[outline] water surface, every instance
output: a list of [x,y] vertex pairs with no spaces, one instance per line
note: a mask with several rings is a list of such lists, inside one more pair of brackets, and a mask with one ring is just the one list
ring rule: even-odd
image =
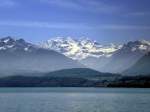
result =
[[0,88],[0,112],[150,112],[150,89],[130,88]]

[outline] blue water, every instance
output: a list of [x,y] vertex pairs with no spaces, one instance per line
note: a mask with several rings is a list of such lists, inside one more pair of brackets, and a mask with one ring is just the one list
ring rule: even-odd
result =
[[130,88],[131,89],[125,88],[74,88],[0,88],[0,112],[150,112],[150,89],[144,89],[134,88],[136,89]]

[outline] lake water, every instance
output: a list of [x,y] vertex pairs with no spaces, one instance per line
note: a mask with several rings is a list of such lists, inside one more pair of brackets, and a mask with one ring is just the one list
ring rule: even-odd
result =
[[142,89],[134,88],[136,89],[118,88],[0,88],[0,112],[150,112],[150,89]]

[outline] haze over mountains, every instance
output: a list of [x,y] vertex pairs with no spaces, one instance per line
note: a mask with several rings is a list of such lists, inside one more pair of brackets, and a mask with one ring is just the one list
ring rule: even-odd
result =
[[131,67],[123,72],[125,74],[127,74],[132,75],[130,74],[135,75],[140,75],[138,74],[143,75],[143,74],[148,75],[150,72],[150,52],[146,54],[141,58]]
[[39,45],[41,46],[41,47],[49,49],[52,49],[67,56],[68,57],[74,59],[72,60],[77,60],[81,63],[88,67],[102,72],[121,73],[132,66],[134,64],[143,56],[150,51],[150,42],[148,41],[143,40],[141,41],[131,41],[125,44],[121,45],[110,44],[108,45],[103,45],[95,41],[89,40],[91,39],[78,39],[80,40],[69,38],[53,38],[55,39],[51,39]]
[[128,43],[123,45],[123,47],[115,52],[114,53],[110,59],[110,61],[101,69],[104,70],[105,72],[109,72],[116,73],[116,72],[120,73],[125,70],[129,68],[134,64],[143,56],[150,51],[150,42],[146,41],[135,41],[133,42],[128,42]]
[[29,43],[22,39],[17,39],[17,40],[10,37],[8,37],[0,39],[0,64],[1,62],[0,68],[1,76],[4,75],[12,75],[20,73],[41,72],[48,72],[62,69],[75,68],[83,68],[84,66],[77,62],[55,51],[42,48],[39,47],[30,43]]
[[101,44],[96,41],[91,40],[87,38],[83,38],[78,40],[70,37],[66,38],[60,37],[56,37],[58,38],[54,38],[47,40],[47,41],[40,44],[41,47],[44,48],[52,49],[67,56],[68,57],[78,61],[84,65],[93,69],[100,71],[103,71],[100,68],[104,66],[109,60],[113,53],[122,47],[122,45],[118,45],[112,44],[105,45]]
[[[135,74],[139,74],[143,73],[137,70],[138,68],[134,66],[133,68],[134,64],[139,65],[138,59],[142,60],[140,63],[144,62],[142,58],[142,57],[150,51],[150,42],[148,41],[137,41],[129,42],[123,45],[117,45],[113,44],[103,45],[95,41],[93,41],[89,39],[79,39],[79,40],[71,38],[57,38],[51,39],[45,42],[41,42],[39,45],[35,45],[31,43],[29,43],[22,39],[14,39],[10,37],[5,37],[7,38],[1,38],[0,41],[0,60],[1,64],[0,68],[1,76],[11,75],[23,73],[23,74],[28,73],[47,73],[52,71],[63,70],[61,69],[83,68],[90,68],[101,72],[118,73],[124,73],[124,71],[129,70],[134,68],[134,70],[139,72]],[[145,70],[148,64],[144,64],[141,69]],[[148,59],[147,63],[150,63]],[[145,73],[150,73],[149,71]]]

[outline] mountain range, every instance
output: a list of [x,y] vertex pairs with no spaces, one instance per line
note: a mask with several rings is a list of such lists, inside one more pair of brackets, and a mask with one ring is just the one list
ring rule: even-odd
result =
[[76,61],[69,58],[53,50],[50,50],[42,48],[33,44],[29,43],[22,39],[14,39],[10,37],[8,37],[0,39],[0,68],[1,76],[18,74],[21,73],[26,73],[37,72],[35,73],[42,72],[48,72],[62,69],[75,68],[84,68],[84,66]]
[[117,45],[113,44],[103,45],[99,43],[96,41],[91,40],[87,38],[75,39],[74,39],[70,37],[65,38],[63,37],[58,37],[50,39],[45,42],[40,43],[40,46],[43,48],[51,49],[63,54],[75,60],[80,60],[78,61],[91,57],[96,57],[94,58],[105,57],[110,57],[113,53],[114,52],[122,47],[120,46],[122,45]]
[[101,69],[105,72],[117,73],[121,73],[125,70],[129,68],[135,64],[140,58],[150,51],[150,42],[146,41],[135,41],[133,42],[128,42],[128,43],[123,45],[123,47],[115,52],[110,59],[110,61]]
[[141,41],[131,41],[125,44],[121,45],[117,45],[113,44],[103,45],[96,41],[91,40],[86,38],[84,39],[78,39],[80,40],[69,38],[64,38],[58,37],[60,38],[53,38],[42,43],[40,45],[42,48],[51,49],[56,51],[74,60],[76,60],[89,68],[91,68],[101,72],[121,73],[132,66],[143,56],[148,52],[150,51],[150,42],[148,41],[143,40]]
[[108,62],[110,58],[113,54],[113,53],[118,50],[123,46],[121,45],[117,45],[113,44],[103,45],[96,41],[91,40],[87,38],[78,39],[74,39],[70,37],[66,38],[60,37],[56,37],[58,38],[53,38],[41,43],[40,46],[43,48],[51,49],[56,51],[74,60],[76,60],[80,63],[88,67],[99,71],[104,71],[100,68],[102,67]]
[[[1,62],[0,70],[1,76],[12,75],[17,74],[35,74],[46,73],[65,69],[80,68],[89,68],[100,72],[115,73],[119,74],[123,73],[124,75],[125,71],[127,71],[134,68],[134,71],[138,71],[139,68],[133,66],[135,65],[139,66],[140,65],[138,61],[145,63],[142,70],[144,70],[148,64],[146,64],[143,59],[148,52],[150,52],[150,42],[145,40],[139,41],[131,41],[127,43],[122,45],[118,45],[114,44],[103,45],[96,41],[91,40],[86,38],[81,39],[65,38],[60,37],[58,38],[53,38],[45,42],[40,42],[42,43],[34,45],[36,44],[29,43],[22,39],[15,39],[11,37],[0,38],[0,64]],[[141,73],[140,71],[135,74]],[[146,73],[150,73],[150,72],[146,72]],[[149,62],[148,60],[147,63]]]

